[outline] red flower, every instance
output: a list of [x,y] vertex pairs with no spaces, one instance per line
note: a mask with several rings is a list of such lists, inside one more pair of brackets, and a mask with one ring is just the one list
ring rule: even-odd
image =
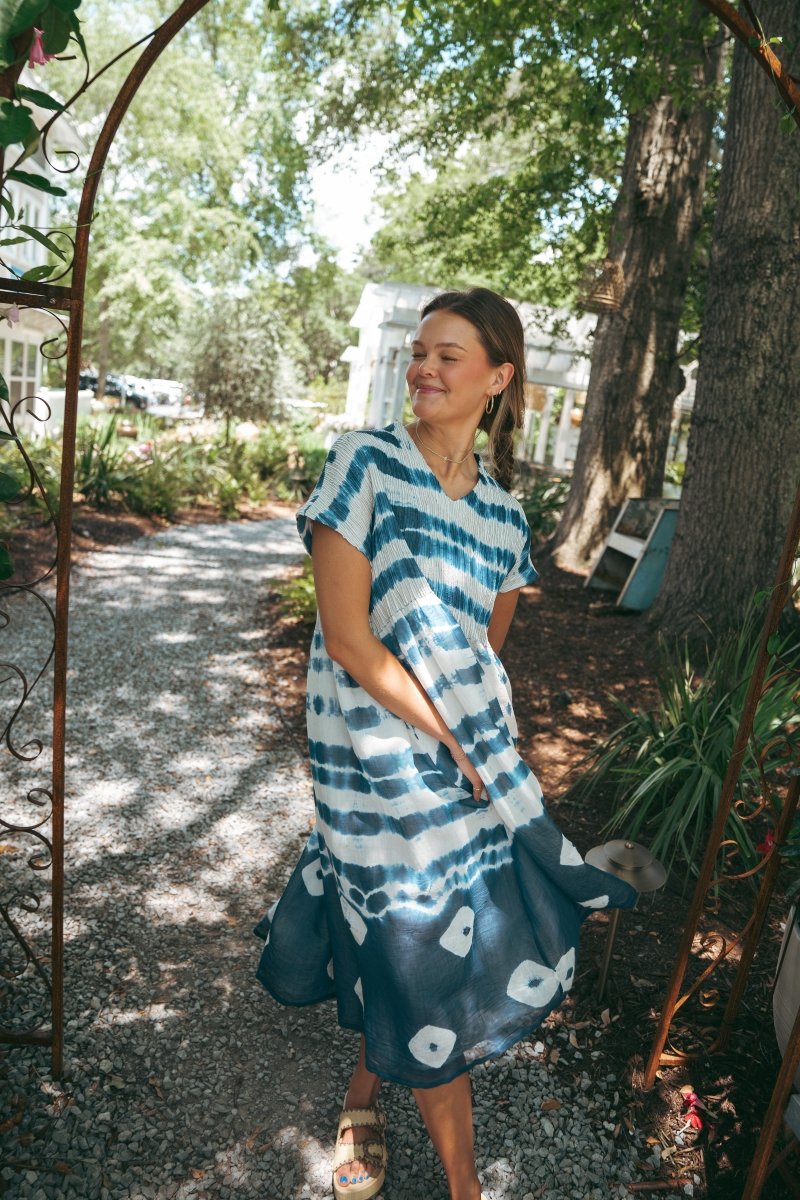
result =
[[766,834],[764,840],[756,848],[758,853],[765,855],[771,851],[775,843],[774,834],[774,829],[769,829]]
[[36,65],[44,65],[56,56],[46,53],[43,46],[43,30],[34,27],[34,34],[29,53],[28,66],[33,69]]

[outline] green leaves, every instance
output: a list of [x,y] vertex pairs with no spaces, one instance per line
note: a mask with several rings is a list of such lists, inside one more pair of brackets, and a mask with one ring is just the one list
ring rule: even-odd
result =
[[55,269],[54,265],[42,264],[25,271],[21,277],[24,280],[28,280],[34,282],[39,282],[49,277]]
[[19,495],[22,490],[22,486],[19,480],[6,472],[0,471],[0,501],[5,502],[11,501]]
[[19,99],[28,101],[36,105],[41,108],[54,111],[62,111],[63,107],[62,103],[39,89],[31,88],[17,83],[16,90],[16,94]]
[[43,48],[46,53],[55,55],[61,53],[67,48],[76,19],[72,12],[54,4],[50,4],[43,16],[42,26],[43,30]]
[[68,195],[65,189],[53,184],[45,177],[31,172],[27,172],[16,169],[11,169],[6,174],[6,179],[13,180],[26,184],[31,187],[53,196],[57,196],[62,197]]
[[0,0],[0,38],[9,39],[16,37],[35,25],[41,26],[40,18],[42,13],[50,7],[50,0]]
[[39,136],[39,131],[33,119],[31,110],[27,107],[13,102],[7,99],[0,99],[0,145],[9,146],[19,143],[27,147],[36,141]]
[[0,580],[6,580],[12,577],[14,573],[14,566],[9,552],[6,546],[0,543]]
[[66,261],[66,255],[58,246],[51,235],[45,234],[36,228],[25,224],[21,224],[17,226],[21,232],[45,247],[49,251],[54,254],[63,261]]
[[[740,630],[717,645],[700,678],[693,670],[686,646],[665,651],[657,680],[660,698],[655,711],[633,710],[616,701],[624,720],[585,760],[587,769],[570,794],[587,799],[600,784],[612,787],[615,793],[614,814],[607,828],[631,837],[644,836],[654,855],[669,865],[677,858],[696,869],[718,806],[758,648],[757,608],[755,604]],[[783,768],[781,738],[798,745],[800,734],[796,724],[798,678],[789,672],[776,672],[764,692],[754,718],[753,735],[744,758],[736,792],[737,799],[752,800],[762,789],[757,751],[770,747],[761,765],[767,777]],[[734,808],[728,816],[724,835],[739,847],[743,870],[758,859],[750,826]],[[800,646],[775,634],[769,641],[770,652],[800,663]]]

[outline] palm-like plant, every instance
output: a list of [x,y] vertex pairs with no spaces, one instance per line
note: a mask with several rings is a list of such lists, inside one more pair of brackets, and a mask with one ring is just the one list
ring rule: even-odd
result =
[[[758,649],[757,614],[755,604],[739,631],[720,642],[709,655],[702,675],[694,670],[686,644],[672,649],[661,642],[661,664],[657,678],[659,697],[655,710],[633,709],[612,695],[611,700],[624,719],[617,729],[582,760],[587,768],[567,794],[585,800],[603,783],[614,789],[614,811],[605,831],[645,838],[654,855],[670,866],[678,858],[695,871],[717,808]],[[800,746],[800,680],[796,668],[800,660],[800,645],[786,638],[772,639],[768,678],[772,679],[756,710],[752,736],[744,755],[736,796],[746,801],[759,794],[761,781],[757,748],[772,744],[760,766],[768,777],[785,765],[786,742]],[[724,834],[737,844],[745,865],[753,865],[759,857],[749,823],[732,807]]]

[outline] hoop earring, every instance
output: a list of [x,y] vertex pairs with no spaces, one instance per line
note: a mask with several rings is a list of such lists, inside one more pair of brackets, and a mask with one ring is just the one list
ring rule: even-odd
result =
[[498,393],[497,395],[491,395],[486,402],[485,411],[486,415],[491,415],[494,409],[495,400],[501,397],[502,393]]

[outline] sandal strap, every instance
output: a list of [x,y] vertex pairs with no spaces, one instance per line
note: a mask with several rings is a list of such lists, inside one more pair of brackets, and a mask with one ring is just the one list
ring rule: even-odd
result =
[[338,1135],[344,1130],[360,1126],[374,1126],[382,1129],[385,1125],[385,1114],[375,1106],[370,1108],[342,1110],[339,1117]]
[[334,1171],[349,1162],[366,1160],[377,1163],[381,1168],[385,1168],[387,1164],[387,1156],[385,1144],[381,1142],[354,1143],[354,1144],[338,1142],[334,1152],[333,1167]]

